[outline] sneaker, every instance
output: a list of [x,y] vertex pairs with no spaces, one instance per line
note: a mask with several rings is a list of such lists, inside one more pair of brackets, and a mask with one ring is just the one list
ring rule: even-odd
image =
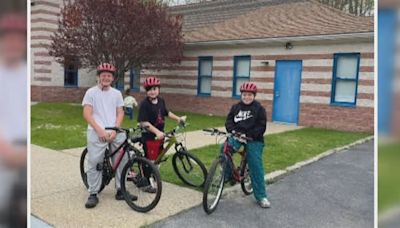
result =
[[136,185],[136,187],[140,188],[148,186],[150,183],[148,179],[144,177],[138,176],[134,178],[132,178],[132,182]]
[[[124,197],[122,191],[118,190],[117,191],[117,192],[115,196],[115,199],[118,200],[124,200]],[[135,201],[137,200],[137,196],[133,195],[128,192],[127,192],[131,200],[131,201]]]
[[91,194],[88,198],[87,202],[85,203],[85,207],[88,208],[93,208],[97,205],[99,201],[97,195],[98,194]]
[[141,190],[148,193],[155,194],[157,191],[158,190],[150,185],[148,185],[143,187],[142,186]]
[[260,200],[256,203],[258,203],[260,207],[265,208],[270,208],[270,203],[268,199],[266,198],[264,198]]

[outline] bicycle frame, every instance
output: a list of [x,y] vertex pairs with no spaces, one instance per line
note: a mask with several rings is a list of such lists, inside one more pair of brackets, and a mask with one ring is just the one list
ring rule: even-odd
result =
[[161,152],[157,158],[154,163],[156,164],[160,164],[162,161],[162,159],[169,149],[174,145],[175,145],[175,149],[177,150],[178,145],[180,145],[177,140],[175,135],[171,136],[167,141],[168,142],[167,145]]
[[[127,152],[127,148],[129,147],[128,138],[126,138],[122,144],[114,151],[108,154],[106,154],[107,158],[110,158],[117,154],[119,151],[120,153],[120,154],[112,164],[111,163],[113,172],[115,172],[119,166],[123,158]],[[108,147],[109,151],[111,151],[111,145],[109,142]],[[128,152],[128,158],[130,161],[131,157],[130,154]],[[133,150],[137,150],[136,149],[132,147]],[[123,149],[122,151],[120,150]]]
[[234,148],[229,148],[228,142],[227,139],[224,143],[224,147],[223,149],[224,155],[229,163],[231,167],[231,169],[234,179],[238,182],[240,182],[241,181],[243,177],[240,175],[240,171],[237,170],[234,162],[233,161],[233,157],[232,157],[234,152],[239,154],[241,157],[240,163],[240,167],[245,158],[247,152],[245,148],[243,150],[239,150],[236,152],[232,149]]

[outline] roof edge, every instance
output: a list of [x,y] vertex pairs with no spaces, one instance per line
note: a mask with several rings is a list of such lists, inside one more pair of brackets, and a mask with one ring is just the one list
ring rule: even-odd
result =
[[224,40],[201,41],[189,42],[185,42],[185,46],[202,46],[209,45],[207,46],[228,45],[251,44],[276,44],[290,42],[313,41],[335,40],[342,39],[374,39],[374,32],[363,32],[361,33],[347,33],[341,34],[319,35],[304,36],[286,37],[260,38],[248,39]]

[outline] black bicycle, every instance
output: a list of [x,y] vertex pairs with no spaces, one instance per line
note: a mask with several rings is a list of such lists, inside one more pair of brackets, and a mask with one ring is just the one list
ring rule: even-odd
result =
[[[147,212],[153,209],[158,203],[160,199],[162,191],[162,184],[160,174],[158,168],[150,161],[144,157],[142,152],[135,147],[135,143],[141,142],[141,136],[131,137],[129,133],[138,133],[140,134],[143,129],[139,128],[134,129],[130,129],[111,127],[107,127],[106,130],[113,130],[119,133],[125,133],[126,137],[125,141],[114,151],[111,150],[111,143],[106,151],[103,162],[97,165],[97,170],[102,171],[102,181],[99,193],[103,190],[105,186],[109,184],[111,180],[115,177],[116,171],[126,153],[129,158],[123,169],[121,175],[121,190],[128,205],[134,210],[140,212]],[[84,185],[88,188],[87,176],[88,166],[88,151],[86,147],[81,155],[80,164],[80,169],[81,175]],[[149,193],[143,189],[150,186],[156,191]],[[132,200],[129,194],[130,193],[137,196],[137,200]],[[116,159],[113,163],[111,158],[116,155]]]
[[[205,129],[202,131],[208,132],[213,135],[226,137],[223,147],[223,153],[218,155],[218,156],[213,163],[208,174],[203,193],[203,209],[207,214],[211,214],[216,209],[219,202],[220,201],[225,183],[225,175],[228,164],[231,168],[232,174],[231,184],[240,183],[243,192],[247,195],[252,194],[253,190],[249,174],[249,170],[246,157],[246,151],[244,146],[247,142],[252,140],[252,138],[246,137],[237,132],[227,133],[214,128],[212,129]],[[241,142],[243,149],[233,148],[228,142],[228,137],[230,137]],[[236,167],[233,161],[232,156],[235,151],[241,156],[240,165]]]

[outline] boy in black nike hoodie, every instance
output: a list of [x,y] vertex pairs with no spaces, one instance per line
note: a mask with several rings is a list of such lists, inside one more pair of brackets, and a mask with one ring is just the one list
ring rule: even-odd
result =
[[[257,87],[255,83],[251,82],[246,82],[240,86],[241,100],[238,104],[233,105],[227,117],[225,125],[227,131],[230,132],[235,131],[243,134],[247,137],[251,137],[253,140],[247,142],[246,146],[247,154],[247,160],[250,171],[250,176],[255,197],[259,205],[264,208],[270,207],[270,203],[267,198],[265,181],[264,180],[264,170],[262,156],[264,145],[264,138],[263,136],[266,129],[267,120],[265,108],[257,101],[254,99],[257,92]],[[234,148],[241,144],[230,137],[229,142]]]

